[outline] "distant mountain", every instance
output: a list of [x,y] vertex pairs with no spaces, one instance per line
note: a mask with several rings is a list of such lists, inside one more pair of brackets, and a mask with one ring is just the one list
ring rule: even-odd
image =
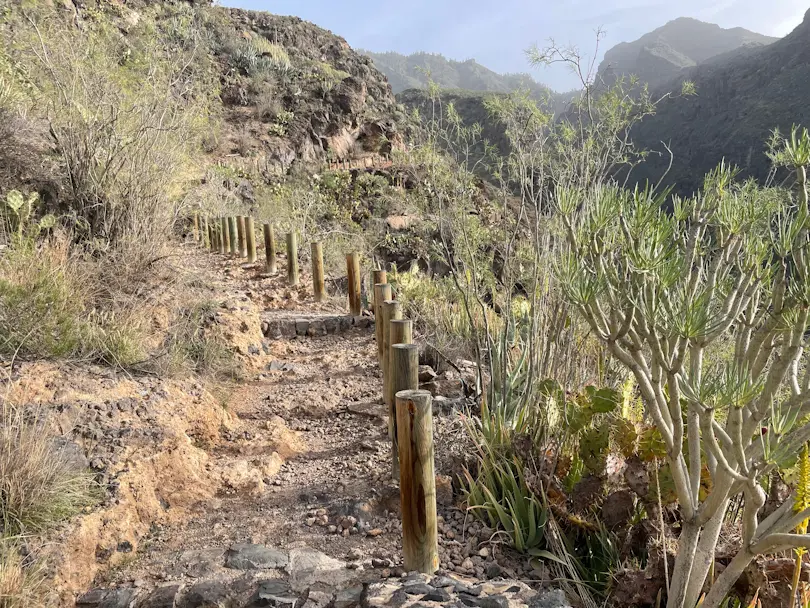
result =
[[778,39],[739,28],[726,29],[691,18],[678,18],[632,42],[620,43],[607,51],[598,71],[598,78],[610,85],[617,77],[633,75],[655,87],[673,79],[683,70],[702,64],[719,55],[727,54],[743,47],[759,47],[771,44]]
[[393,52],[377,53],[366,51],[360,51],[370,57],[379,71],[386,75],[395,94],[406,90],[426,88],[428,81],[428,76],[443,89],[507,93],[522,88],[528,89],[533,97],[540,99],[550,94],[550,89],[544,85],[535,81],[529,74],[499,74],[483,66],[472,59],[461,62],[448,59],[439,54],[417,53],[407,56]]
[[[702,64],[682,70],[675,79],[660,86],[657,92],[678,91],[682,81],[687,79],[696,83],[697,97],[667,99],[660,104],[655,115],[644,119],[634,130],[632,135],[636,145],[665,153],[662,142],[669,144],[674,156],[672,167],[665,181],[676,185],[681,192],[688,193],[700,187],[704,174],[724,158],[742,168],[745,174],[763,180],[767,177],[770,166],[765,154],[767,140],[771,130],[776,127],[786,133],[794,123],[810,126],[810,12],[808,11],[802,24],[786,37],[768,45],[755,48],[748,46],[705,60]],[[669,163],[668,153],[660,157],[651,156],[633,175],[638,180],[659,180]],[[704,57],[717,50],[718,46],[708,47],[708,40],[700,48]]]

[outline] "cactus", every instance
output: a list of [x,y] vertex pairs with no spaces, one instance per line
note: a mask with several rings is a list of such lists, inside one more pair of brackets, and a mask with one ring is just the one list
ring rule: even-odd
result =
[[600,425],[588,429],[582,433],[579,439],[579,455],[585,467],[591,474],[599,476],[604,474],[609,445],[610,427],[606,425]]

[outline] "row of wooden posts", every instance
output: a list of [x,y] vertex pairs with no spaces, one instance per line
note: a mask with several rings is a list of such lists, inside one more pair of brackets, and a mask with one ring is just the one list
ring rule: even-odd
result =
[[[375,320],[377,355],[383,378],[383,400],[389,414],[389,433],[392,443],[391,461],[393,478],[399,481],[401,498],[404,566],[407,570],[433,573],[439,568],[431,392],[418,389],[418,346],[413,343],[413,325],[411,320],[404,319],[401,305],[394,297],[385,270],[373,270],[370,275],[373,288],[372,310]],[[250,264],[257,261],[254,218],[242,216],[210,219],[194,214],[194,238],[215,252],[246,258]],[[352,316],[359,316],[362,312],[360,254],[354,252],[347,254],[349,305]],[[325,299],[322,243],[312,242],[313,288],[316,302]],[[297,234],[288,232],[287,237],[287,278],[290,285],[299,285]],[[276,250],[273,226],[265,222],[263,226],[266,260],[264,269],[269,273],[276,273]]]

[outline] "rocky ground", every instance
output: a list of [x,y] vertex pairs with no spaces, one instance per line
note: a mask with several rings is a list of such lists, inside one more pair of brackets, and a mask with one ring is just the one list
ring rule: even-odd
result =
[[[309,278],[304,272],[300,287],[289,288],[284,277],[263,275],[261,264],[250,265],[187,247],[182,262],[221,302],[216,316],[239,355],[243,380],[218,399],[197,382],[124,377],[100,370],[97,378],[48,364],[16,371],[24,379],[36,373],[38,381],[17,381],[29,398],[61,413],[92,468],[112,490],[103,506],[82,517],[65,536],[56,582],[62,606],[88,607],[308,606],[401,605],[435,602],[490,607],[542,602],[544,606],[564,605],[564,597],[532,592],[525,584],[503,580],[535,581],[539,574],[497,542],[497,536],[460,507],[450,482],[466,449],[461,415],[464,401],[456,371],[434,377],[427,369],[423,375],[440,395],[435,409],[441,573],[460,578],[417,578],[402,570],[398,488],[391,478],[391,458],[371,317],[347,318],[342,296],[319,304],[312,302]],[[296,324],[306,323],[304,331],[292,331]],[[479,585],[490,578],[501,583]]]

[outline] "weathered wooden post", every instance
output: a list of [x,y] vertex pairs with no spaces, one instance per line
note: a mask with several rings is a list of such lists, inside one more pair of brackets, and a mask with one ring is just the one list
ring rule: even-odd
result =
[[227,219],[228,229],[229,235],[230,247],[229,251],[231,255],[236,256],[238,255],[238,237],[236,217],[230,215]]
[[319,242],[312,242],[311,248],[313,284],[314,302],[320,302],[324,301],[326,297],[323,258],[322,244]]
[[432,403],[431,394],[423,390],[409,390],[396,393],[398,444],[400,467],[400,484],[404,567],[406,571],[416,571],[427,574],[434,574],[439,565],[433,437]]
[[217,249],[220,254],[224,254],[225,252],[224,236],[221,227],[221,220],[216,223],[215,227],[217,234]]
[[257,257],[256,248],[254,219],[251,217],[246,217],[246,223],[245,227],[246,235],[247,251],[248,263],[255,263]]
[[386,270],[371,270],[371,287],[369,291],[369,310],[376,311],[376,302],[374,290],[374,286],[378,284],[387,284],[387,274]]
[[213,223],[207,224],[206,229],[207,230],[206,237],[206,244],[210,251],[213,252],[215,248],[215,245],[213,235]]
[[292,286],[297,286],[299,282],[298,253],[297,238],[296,232],[291,232],[286,234],[287,254],[287,269],[288,283]]
[[374,303],[375,332],[378,355],[378,361],[382,371],[383,351],[383,331],[382,308],[381,304],[385,301],[391,299],[392,295],[392,290],[390,284],[374,284]]
[[[398,441],[396,423],[396,393],[403,390],[418,390],[418,347],[410,342],[404,343],[396,343],[392,341],[389,358],[389,380],[386,387],[388,393],[387,398],[389,414],[389,434],[392,444],[391,462],[392,468],[392,479],[399,480]],[[395,339],[395,321],[391,321],[391,340]]]
[[201,242],[200,223],[199,212],[195,211],[193,215],[193,240],[196,242]]
[[274,232],[272,225],[264,222],[263,227],[266,257],[265,268],[267,273],[272,274],[276,273],[277,269],[276,254],[276,248]]
[[391,381],[390,367],[391,341],[391,321],[400,319],[402,318],[401,307],[399,302],[395,300],[386,300],[382,305],[383,337],[383,359],[382,366],[383,378],[383,399],[386,406],[391,406],[390,394],[388,386]]
[[230,235],[227,222],[227,217],[222,217],[220,221],[221,231],[223,242],[224,253],[227,254],[230,249]]
[[360,260],[360,256],[359,252],[352,252],[347,255],[347,268],[349,304],[351,315],[356,317],[362,314],[361,287]]
[[205,248],[210,248],[210,240],[209,223],[207,215],[203,219],[202,241]]
[[245,229],[245,216],[237,216],[238,250],[238,255],[243,258],[247,256],[246,234]]

